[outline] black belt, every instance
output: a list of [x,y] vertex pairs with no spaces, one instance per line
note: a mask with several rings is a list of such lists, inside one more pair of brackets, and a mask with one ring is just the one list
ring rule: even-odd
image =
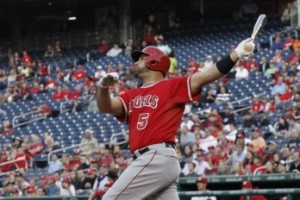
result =
[[[138,155],[136,154],[134,154],[132,158],[134,159],[132,160],[136,160],[138,156],[143,154],[151,150],[150,149],[149,147],[148,147],[143,148],[136,151],[138,151]],[[165,147],[170,148],[176,149],[176,145],[173,143],[162,143],[165,144]]]

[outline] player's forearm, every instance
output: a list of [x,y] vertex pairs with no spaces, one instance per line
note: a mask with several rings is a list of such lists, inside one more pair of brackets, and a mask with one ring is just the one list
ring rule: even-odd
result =
[[109,93],[108,88],[102,88],[98,87],[97,90],[97,105],[98,109],[102,112],[110,113],[111,111],[111,98]]

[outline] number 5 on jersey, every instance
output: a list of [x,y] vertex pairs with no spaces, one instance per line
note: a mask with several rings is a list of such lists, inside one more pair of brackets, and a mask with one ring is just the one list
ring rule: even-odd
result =
[[137,124],[137,130],[141,130],[145,129],[148,124],[149,114],[150,113],[141,113],[140,115],[139,113],[139,118]]

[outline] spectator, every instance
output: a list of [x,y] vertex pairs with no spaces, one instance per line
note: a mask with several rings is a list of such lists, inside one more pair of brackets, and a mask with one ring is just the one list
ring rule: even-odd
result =
[[186,126],[182,126],[181,128],[180,141],[180,145],[183,147],[187,145],[191,145],[195,143],[196,139],[195,140],[195,135],[189,131],[188,127]]
[[73,73],[74,73],[73,70],[71,66],[68,66],[66,70],[66,72],[63,78],[64,82],[68,82],[72,81]]
[[54,51],[50,43],[49,45],[48,43],[47,48],[44,54],[45,59],[47,57],[53,57],[54,55]]
[[287,165],[285,160],[280,160],[279,165],[278,163],[277,170],[276,169],[277,173],[282,174],[286,174],[287,172]]
[[273,44],[272,49],[273,51],[278,50],[282,50],[283,48],[283,46],[284,42],[283,42],[280,34],[277,34],[275,38],[275,40]]
[[237,63],[238,65],[237,64],[235,71],[236,69],[235,78],[238,79],[242,79],[247,78],[249,77],[249,73],[248,69],[247,69],[241,64]]
[[244,163],[244,162],[246,158],[247,153],[244,150],[244,146],[240,145],[237,145],[235,150],[233,151],[231,155],[230,160],[231,165],[233,165],[237,162],[240,163]]
[[[10,160],[9,157],[9,153],[7,151],[4,151],[0,152],[0,164],[1,164]],[[0,167],[0,172],[7,172],[12,170],[14,166],[14,164],[12,163],[8,164],[2,165]]]
[[194,124],[194,122],[189,118],[189,114],[184,114],[183,117],[182,121],[180,125],[181,129],[183,126],[186,126],[188,130],[191,130]]
[[269,125],[270,124],[269,120],[265,114],[265,112],[261,110],[258,112],[257,122],[257,126],[260,128],[261,127],[265,127]]
[[122,47],[121,49],[118,44],[114,44],[112,48],[106,53],[106,56],[111,57],[115,57],[122,53],[123,49],[122,51]]
[[266,147],[266,143],[264,139],[261,135],[261,132],[259,128],[255,127],[252,130],[252,138],[253,136],[251,143],[253,146],[253,151],[256,152],[261,151],[259,150],[264,150]]
[[255,121],[254,117],[252,117],[250,112],[245,112],[243,115],[243,124],[242,124],[244,128],[252,128],[252,126],[257,124],[256,119]]
[[104,71],[102,66],[100,65],[98,65],[97,68],[97,72],[95,72],[95,78],[98,80],[106,74],[106,72]]
[[[246,199],[253,200],[268,200],[262,195],[252,195],[250,196],[246,195],[242,195],[244,196],[240,196],[240,200],[248,200]],[[242,184],[242,190],[251,190],[253,189],[252,184],[252,182],[250,181],[244,181]]]
[[245,175],[245,171],[243,166],[241,162],[235,161],[237,162],[234,162],[232,166],[233,166],[231,170],[230,174],[236,176],[240,176]]
[[169,73],[173,73],[175,72],[177,68],[178,62],[176,58],[175,53],[174,51],[171,51],[169,55],[170,63]]
[[64,170],[62,169],[64,168],[62,163],[58,158],[57,154],[53,153],[52,155],[51,153],[51,160],[49,164],[48,165],[48,174],[52,174],[58,171]]
[[54,51],[54,56],[59,57],[61,57],[63,53],[61,48],[60,41],[56,41]]
[[208,171],[212,170],[212,165],[211,167],[207,161],[205,161],[204,155],[202,151],[197,151],[197,165],[196,170],[195,170],[197,175],[201,176],[205,175]]
[[82,139],[80,143],[81,144],[80,149],[82,154],[89,155],[94,152],[98,150],[99,146],[97,139],[93,136],[94,131],[90,129],[86,129],[84,133],[84,137]]
[[61,183],[60,190],[60,196],[75,196],[76,194],[76,192],[73,184],[71,184],[70,179],[68,177],[64,177]]
[[272,87],[271,92],[272,95],[279,95],[285,93],[286,89],[286,85],[283,81],[283,78],[281,77],[279,77],[276,84]]
[[293,4],[292,2],[289,2],[284,9],[281,16],[281,21],[284,22],[289,22],[292,16]]
[[243,63],[244,68],[246,68],[249,72],[251,71],[258,70],[258,63],[255,61],[254,56],[253,54],[250,54],[245,60]]
[[224,103],[229,101],[230,99],[231,94],[228,92],[225,86],[221,86],[220,89],[220,90],[216,97],[216,103]]
[[300,173],[300,154],[299,150],[295,150],[297,151],[294,151],[292,157],[293,161],[294,162],[290,163],[289,170],[290,172],[299,173]]
[[78,81],[83,80],[85,79],[87,75],[86,76],[86,72],[84,70],[82,65],[78,65],[77,69],[72,75],[72,80]]
[[27,169],[29,167],[30,169],[33,165],[33,161],[32,158],[29,154],[25,153],[22,147],[18,148],[17,147],[17,151],[15,157],[12,159],[16,160],[20,159],[24,159],[25,160],[16,161],[15,164],[16,168],[19,169]]
[[8,120],[4,120],[2,123],[2,126],[0,130],[0,135],[4,135],[2,136],[9,135],[13,135],[13,128],[9,121]]
[[[197,191],[203,192],[207,192],[210,190],[207,190],[208,179],[207,178],[202,176],[201,178],[200,176],[196,182],[197,186]],[[191,200],[214,200],[218,199],[214,196],[209,195],[207,196],[191,197]]]
[[269,67],[269,63],[266,56],[262,56],[261,59],[260,63],[259,64],[259,70],[263,75]]
[[44,148],[44,146],[43,142],[42,142],[40,137],[35,134],[31,134],[31,138],[32,142],[29,147],[29,153],[33,156],[37,156],[41,155],[42,152]]
[[264,73],[264,76],[271,77],[271,76],[275,76],[275,73],[278,73],[279,70],[278,69],[276,66],[276,62],[274,60],[270,60],[269,65],[269,69],[268,67]]
[[283,50],[293,50],[293,46],[294,40],[293,35],[290,33],[288,33],[283,45]]
[[103,39],[100,44],[99,47],[99,51],[101,55],[106,55],[107,51],[108,53],[109,47],[107,40]]
[[267,149],[267,150],[264,163],[271,162],[275,161],[274,160],[274,156],[277,152],[277,145],[273,140],[269,140],[267,144],[268,144]]
[[55,176],[49,176],[48,179],[48,186],[46,190],[47,197],[48,196],[58,196],[60,191],[59,192],[59,187],[54,183],[56,183],[56,179]]
[[299,130],[295,129],[291,129],[293,130],[290,130],[290,138],[287,145],[290,149],[298,150],[300,149],[300,145]]

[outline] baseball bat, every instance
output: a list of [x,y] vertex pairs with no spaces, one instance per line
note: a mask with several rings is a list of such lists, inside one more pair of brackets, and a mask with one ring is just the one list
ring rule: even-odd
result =
[[[254,24],[253,30],[251,35],[252,41],[254,41],[259,33],[260,33],[266,24],[267,22],[267,16],[264,14],[260,14],[256,21],[255,26]],[[246,43],[244,47],[244,48],[246,51],[250,51],[252,50],[252,46],[250,44]]]
[[254,41],[256,37],[261,31],[263,29],[267,22],[267,16],[264,14],[260,14],[257,20],[256,21],[255,26],[254,24],[253,30],[251,36],[251,37]]

